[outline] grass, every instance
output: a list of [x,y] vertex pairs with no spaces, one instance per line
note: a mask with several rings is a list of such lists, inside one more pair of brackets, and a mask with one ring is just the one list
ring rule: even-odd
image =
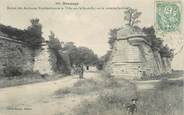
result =
[[114,85],[114,84],[110,86],[111,85],[109,85],[98,92],[98,95],[95,101],[87,100],[83,101],[80,105],[82,105],[74,109],[74,111],[75,115],[114,115],[118,114],[119,115],[123,115],[122,113],[126,112],[125,111],[125,106],[128,105],[132,98],[137,98],[137,94],[134,85],[130,83],[126,83],[130,85],[126,86],[128,87],[124,86],[125,87]]
[[158,80],[166,78],[175,78],[182,77],[183,76],[184,78],[184,71],[182,70],[175,70],[173,71],[171,72],[173,73],[160,74],[162,75],[154,76],[148,76],[150,77],[147,76],[143,77],[140,79],[137,80]]
[[99,85],[97,85],[97,82],[93,80],[83,79],[79,80],[78,82],[74,83],[73,87],[67,87],[63,89],[60,89],[55,92],[55,96],[56,94],[58,98],[58,96],[61,97],[62,97],[68,94],[74,94],[81,95],[89,93],[93,91],[96,91],[100,89]]
[[40,73],[36,72],[32,73],[30,73],[24,74],[20,76],[15,76],[10,78],[4,77],[0,78],[0,88],[10,87],[15,86],[23,85],[32,83],[43,82],[47,81],[56,80],[63,77],[63,75],[55,75],[51,76],[45,75],[41,75]]
[[[137,107],[138,109],[137,113],[134,114],[137,115],[182,115],[184,111],[183,108],[184,108],[183,103],[184,102],[183,97],[183,92],[184,90],[183,85],[183,81],[175,81],[163,80],[159,83],[157,84],[155,89],[150,90],[146,90],[136,91],[133,84],[123,80],[123,82],[121,82],[129,85],[125,85],[123,84],[117,82],[119,81],[115,81],[114,80],[112,84],[108,82],[105,86],[101,84],[101,86],[103,90],[98,90],[98,94],[96,99],[92,101],[93,100],[86,100],[82,102],[81,102],[80,106],[73,109],[73,110],[75,114],[73,115],[127,115],[126,106],[129,102],[130,104],[130,99],[137,97],[138,99]],[[111,79],[108,80],[111,81]]]
[[183,106],[184,108],[183,101],[184,103],[183,96],[184,96],[183,93],[184,90],[182,81],[163,81],[158,84],[156,88],[157,89],[155,89],[151,91],[139,92],[138,97],[139,97],[138,110],[138,114],[143,115],[182,115],[183,111]]
[[83,95],[87,94],[88,95],[89,93],[100,92],[104,90],[105,89],[110,90],[111,88],[111,90],[115,88],[125,87],[129,87],[131,86],[135,88],[135,86],[129,82],[125,80],[118,80],[118,81],[114,79],[111,77],[103,77],[105,76],[101,74],[99,74],[103,76],[100,76],[100,79],[98,75],[97,79],[82,79],[78,81],[71,87],[67,87],[63,89],[63,88],[60,89],[55,92],[54,95],[56,95],[56,97],[61,97],[72,94],[75,95]]

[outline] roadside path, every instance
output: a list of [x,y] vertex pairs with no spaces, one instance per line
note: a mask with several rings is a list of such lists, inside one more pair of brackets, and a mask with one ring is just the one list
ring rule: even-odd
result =
[[[54,98],[52,98],[53,93],[59,89],[62,88],[71,87],[74,83],[78,81],[78,80],[77,76],[69,76],[71,77],[66,77],[62,79],[55,81],[51,81],[42,83],[38,83],[25,85],[13,87],[4,88],[0,89],[0,115],[48,115],[46,114],[44,114],[41,112],[40,111],[44,111],[43,112],[52,108],[52,106],[51,106],[48,108],[44,108],[44,103],[48,103],[51,104],[54,100]],[[41,110],[37,112],[36,110],[40,109]],[[49,115],[50,115],[49,113],[48,114]]]

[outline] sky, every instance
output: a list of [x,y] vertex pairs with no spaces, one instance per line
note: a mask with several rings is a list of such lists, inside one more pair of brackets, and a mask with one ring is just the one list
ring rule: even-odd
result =
[[[67,42],[72,41],[78,46],[85,46],[91,49],[100,56],[104,55],[109,49],[108,38],[108,34],[110,29],[122,27],[125,23],[124,19],[124,9],[118,10],[27,10],[19,10],[7,9],[7,7],[46,7],[63,7],[62,2],[75,2],[79,3],[79,6],[88,7],[130,7],[135,8],[142,12],[142,14],[140,18],[141,22],[139,25],[140,27],[146,26],[146,27],[154,25],[155,20],[155,9],[154,5],[155,1],[153,0],[93,0],[0,0],[0,23],[23,29],[30,25],[29,20],[33,18],[39,18],[43,28],[43,37],[47,40],[51,30],[53,31],[58,39],[61,41]],[[176,49],[176,51],[180,49],[181,45],[177,45],[182,42],[183,26],[181,26],[181,31],[177,33],[167,34],[161,34],[160,36],[165,38],[166,43],[168,43],[172,48]],[[177,68],[184,68],[184,51],[177,55],[173,62],[173,66]],[[56,5],[55,2],[60,2],[62,5]],[[178,60],[183,63],[178,63]]]

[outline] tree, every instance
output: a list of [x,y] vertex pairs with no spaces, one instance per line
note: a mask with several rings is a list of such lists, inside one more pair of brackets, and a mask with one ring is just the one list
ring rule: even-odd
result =
[[78,47],[78,49],[80,56],[79,63],[86,65],[94,65],[98,59],[97,55],[90,49],[86,47]]
[[69,43],[65,43],[63,49],[64,51],[68,52],[70,58],[71,66],[76,65],[82,65],[80,64],[89,65],[94,65],[98,59],[97,55],[90,49],[86,47],[79,47],[75,46],[73,42],[67,42]]
[[68,43],[64,43],[64,45],[63,50],[67,52],[69,56],[71,66],[76,65],[78,62],[78,57],[80,56],[76,46],[75,46],[73,42],[66,42]]
[[139,21],[138,19],[142,13],[140,11],[139,13],[137,9],[135,9],[128,7],[124,13],[125,13],[124,20],[128,22],[127,23],[126,25],[133,26],[138,23],[140,23],[140,19]]
[[42,26],[39,22],[39,19],[35,18],[37,19],[32,19],[30,20],[31,26],[29,26],[27,30],[29,31],[33,31],[37,36],[41,37],[42,33]]
[[151,44],[151,47],[153,50],[158,49],[159,50],[162,46],[163,48],[163,40],[162,39],[157,37],[155,33],[155,30],[153,26],[147,28],[145,27],[142,29],[144,33],[145,33],[147,37],[145,38],[147,41],[148,42]]
[[[39,19],[31,19],[30,22],[31,22],[31,26],[29,26],[25,32],[26,34],[23,35],[23,36],[25,40],[25,41],[29,46],[30,47],[33,49],[37,49],[40,48],[43,41],[44,40],[42,36],[42,26],[39,22]],[[27,39],[25,38],[28,37]],[[31,39],[28,39],[29,38]]]
[[49,36],[48,46],[50,53],[50,58],[49,60],[52,66],[52,70],[57,73],[59,73],[68,74],[66,75],[70,74],[70,64],[68,54],[63,52],[63,50],[61,46],[61,43],[58,38],[56,38],[54,33],[52,31]]
[[48,44],[50,49],[59,50],[62,48],[61,45],[61,44],[58,38],[56,38],[54,33],[51,31],[49,36],[49,40]]
[[107,51],[107,53],[98,59],[97,68],[97,69],[101,70],[104,69],[105,64],[108,62],[112,52],[111,50],[109,51]]
[[111,29],[109,33],[109,37],[108,40],[109,38],[108,42],[110,46],[110,50],[111,49],[114,47],[114,43],[117,38],[117,31],[120,29],[116,29],[115,27],[115,29]]
[[145,27],[142,29],[144,33],[145,33],[147,37],[145,38],[151,45],[152,50],[158,50],[162,58],[163,57],[167,57],[172,58],[174,55],[174,50],[169,48],[166,44],[164,47],[162,38],[157,37],[155,33],[155,30],[153,26],[147,28]]
[[164,57],[173,58],[174,54],[174,50],[169,48],[166,44],[165,46],[160,49],[160,53],[161,57]]

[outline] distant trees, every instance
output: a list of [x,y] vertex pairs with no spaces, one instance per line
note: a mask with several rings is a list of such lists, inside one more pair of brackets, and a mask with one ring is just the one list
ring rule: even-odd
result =
[[78,47],[78,50],[80,54],[80,56],[79,61],[80,59],[79,63],[83,63],[85,65],[95,65],[97,60],[98,60],[98,59],[97,55],[93,52],[94,51],[86,47]]
[[108,52],[107,50],[107,53],[99,58],[97,65],[97,69],[100,70],[104,69],[105,64],[107,63],[109,59],[112,52],[110,49]]
[[75,65],[79,65],[83,64],[84,65],[95,65],[98,59],[97,55],[90,49],[86,47],[78,47],[73,44],[75,43],[69,42],[67,43],[65,43],[63,49],[64,51],[68,52],[68,53],[70,60],[71,66]]
[[90,49],[86,47],[77,47],[73,42],[69,42],[63,43],[65,42],[60,42],[58,38],[57,39],[52,31],[49,37],[49,41],[48,43],[49,49],[51,53],[50,57],[50,61],[52,64],[52,69],[56,72],[64,73],[66,74],[70,74],[70,70],[73,66],[80,65],[84,65],[88,66],[91,65],[95,65],[98,60],[98,58],[96,54]]
[[136,9],[134,9],[129,7],[124,11],[125,17],[124,15],[124,20],[127,21],[126,25],[133,26],[136,24],[140,23],[140,20],[138,19],[142,13],[140,12]]

